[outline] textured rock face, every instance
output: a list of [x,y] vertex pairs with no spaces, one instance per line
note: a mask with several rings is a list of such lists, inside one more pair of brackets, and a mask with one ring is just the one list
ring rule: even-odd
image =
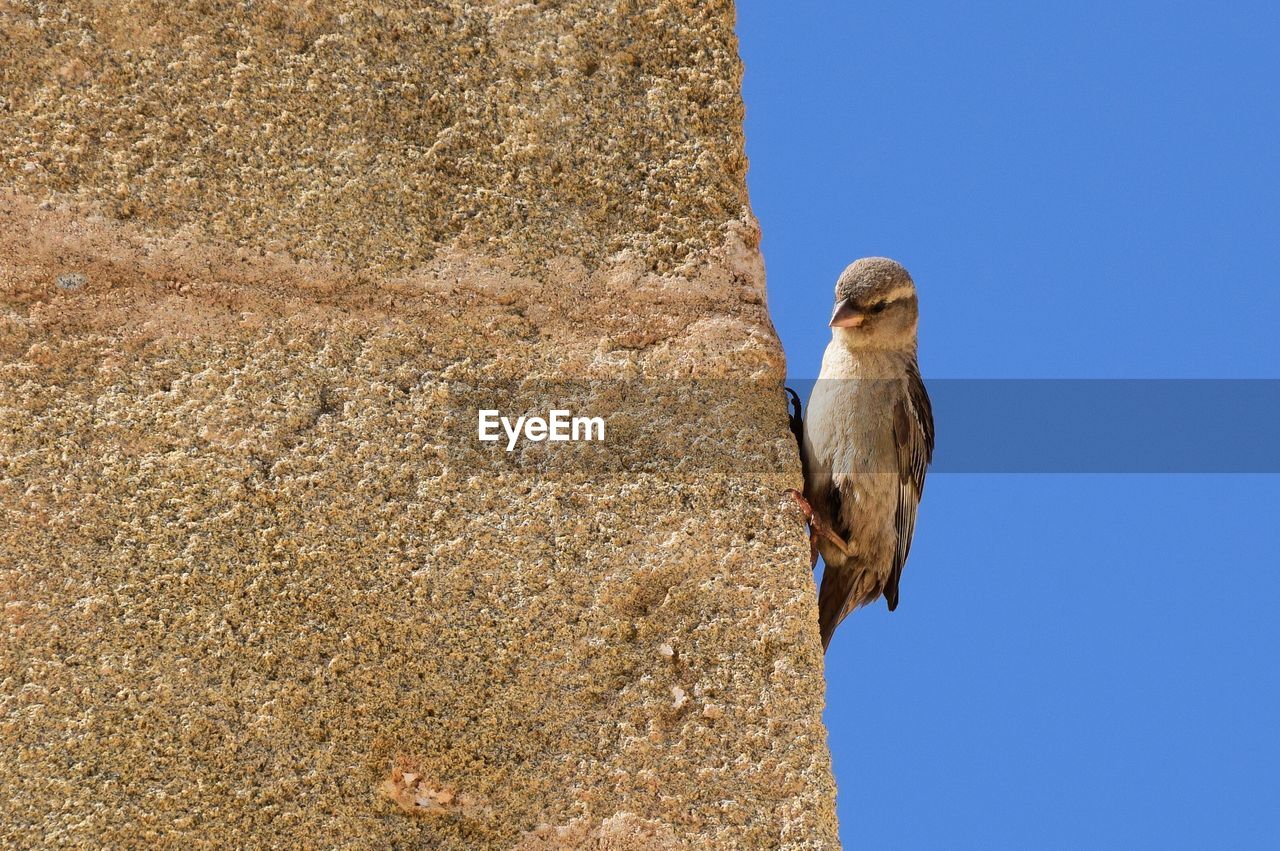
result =
[[737,62],[730,1],[641,3],[636,0],[403,4],[356,2],[171,3],[166,0],[110,0],[49,5],[18,3],[2,7],[3,42],[0,167],[9,183],[40,195],[52,191],[95,204],[106,214],[174,227],[196,225],[201,233],[243,245],[288,249],[296,256],[398,270],[417,266],[446,241],[543,260],[563,254],[593,260],[631,247],[656,266],[670,266],[722,243],[724,222],[738,217],[746,202]]
[[[729,3],[253,4],[75,3],[0,7],[0,184],[0,785],[0,845],[85,847],[834,848],[834,795],[821,720],[822,672],[803,526],[780,492],[800,480],[780,390],[784,364],[763,303],[763,276],[744,193],[738,72]],[[532,414],[554,405],[607,419],[604,444],[529,444],[514,451],[475,439],[477,407]]]

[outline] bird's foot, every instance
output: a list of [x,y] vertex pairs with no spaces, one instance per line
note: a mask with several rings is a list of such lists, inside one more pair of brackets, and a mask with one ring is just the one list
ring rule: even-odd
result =
[[810,563],[811,569],[816,567],[819,553],[817,540],[818,536],[817,530],[814,524],[814,513],[812,507],[799,491],[795,489],[787,489],[786,493],[793,497],[801,509],[808,524],[810,557]]
[[816,515],[808,500],[797,489],[789,488],[785,492],[792,496],[800,508],[809,524],[810,530],[811,562],[816,565],[817,557],[817,538],[821,536],[833,544],[843,555],[848,556],[852,554],[849,545],[838,535],[826,526]]

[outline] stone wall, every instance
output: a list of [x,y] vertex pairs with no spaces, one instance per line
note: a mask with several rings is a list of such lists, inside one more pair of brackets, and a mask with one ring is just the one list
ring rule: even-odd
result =
[[[757,232],[746,202],[734,17],[730,2],[183,3],[83,1],[0,5],[0,630],[0,844],[24,847],[835,848],[834,790],[822,724],[822,664],[803,524],[780,492],[800,479],[780,388],[785,365],[766,310]],[[477,406],[528,412],[550,404],[607,417],[605,444],[530,444],[514,452],[474,439]]]

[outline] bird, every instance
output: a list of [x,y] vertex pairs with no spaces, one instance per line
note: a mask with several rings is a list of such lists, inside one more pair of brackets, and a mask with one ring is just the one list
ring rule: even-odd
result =
[[883,596],[890,611],[897,609],[902,572],[909,553],[926,474],[934,449],[934,425],[931,404],[919,371],[917,355],[918,300],[914,280],[902,265],[885,257],[867,257],[849,264],[836,281],[834,310],[829,323],[832,335],[802,419],[797,409],[792,416],[793,430],[799,430],[805,493],[790,490],[809,522],[812,567],[821,553],[825,567],[819,591],[819,632],[825,653],[837,626],[851,611]]

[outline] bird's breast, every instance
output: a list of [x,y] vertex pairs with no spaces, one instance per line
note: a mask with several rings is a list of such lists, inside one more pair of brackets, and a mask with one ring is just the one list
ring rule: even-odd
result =
[[805,424],[811,462],[836,474],[886,472],[881,456],[892,452],[892,396],[884,379],[820,378],[811,396]]

